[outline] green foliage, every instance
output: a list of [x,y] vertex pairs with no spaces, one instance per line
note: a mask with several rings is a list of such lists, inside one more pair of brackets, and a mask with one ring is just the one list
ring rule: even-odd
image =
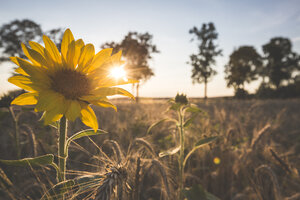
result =
[[206,88],[207,82],[209,82],[212,77],[217,73],[212,67],[215,63],[215,58],[220,55],[222,54],[222,50],[218,49],[218,47],[215,43],[215,41],[218,37],[218,34],[213,23],[204,24],[206,23],[204,23],[201,28],[201,29],[196,28],[198,27],[193,27],[193,28],[189,30],[189,33],[195,35],[197,40],[200,42],[198,46],[198,53],[196,54],[192,54],[190,57],[190,64],[193,68],[192,71],[192,75],[191,77],[193,81],[193,83],[204,83],[205,85],[205,99],[206,97]]
[[257,53],[254,47],[250,46],[241,46],[230,55],[230,59],[227,65],[225,65],[225,74],[226,74],[225,78],[227,81],[227,86],[230,87],[232,86],[235,90],[236,91],[241,88],[245,88],[244,87],[245,82],[249,83],[252,81],[257,79],[257,75],[258,71],[262,68],[262,60],[261,56]]
[[215,136],[213,137],[209,137],[202,139],[195,143],[195,147],[193,148],[198,148],[204,145],[208,144],[217,139],[217,137]]
[[289,98],[299,98],[300,96],[300,82],[296,82],[285,86],[280,86],[276,89],[269,86],[265,84],[261,84],[257,91],[256,92],[256,97],[264,99],[273,98],[280,98],[284,99]]
[[218,138],[219,137],[214,136],[213,137],[209,137],[202,139],[197,142],[196,143],[192,150],[190,150],[190,151],[185,157],[183,163],[183,168],[185,168],[186,163],[188,159],[192,154],[193,153],[198,149],[212,142]]
[[164,122],[175,122],[177,125],[178,121],[177,120],[170,118],[165,118],[163,119],[158,121],[152,124],[148,129],[146,133],[146,134],[150,134],[152,130],[152,129],[156,127]]
[[27,158],[16,160],[0,160],[0,162],[1,162],[8,165],[19,166],[39,166],[52,165],[54,162],[54,155],[52,154],[48,154],[46,155],[45,155],[33,158]]
[[107,132],[103,130],[99,129],[96,132],[92,129],[87,129],[82,131],[81,131],[77,133],[76,133],[67,139],[66,143],[65,148],[66,155],[64,156],[68,156],[68,150],[71,142],[75,140],[79,139],[83,137],[98,135],[108,134],[107,133]]
[[4,50],[0,58],[0,62],[7,61],[9,60],[9,57],[14,56],[18,56],[22,58],[26,57],[25,56],[23,52],[21,47],[21,43],[27,43],[28,41],[41,39],[42,35],[42,30],[40,26],[36,23],[30,20],[26,19],[22,20],[15,20],[9,23],[2,25],[0,29],[0,48]]
[[292,45],[289,39],[280,37],[276,37],[271,39],[269,43],[262,46],[263,50],[267,64],[266,64],[262,75],[269,78],[269,85],[274,86],[278,89],[285,81],[290,82],[295,74],[295,72],[299,72],[300,68],[300,64],[299,62],[300,58],[298,54],[292,51]]
[[159,157],[162,157],[176,154],[179,150],[180,150],[181,146],[177,146],[179,147],[175,147],[170,149],[166,151],[161,152],[159,153]]
[[183,126],[184,128],[188,128],[192,123],[197,116],[199,114],[196,113],[192,115],[191,116],[191,117],[185,121],[184,125]]
[[103,130],[99,129],[96,132],[92,129],[88,129],[86,130],[81,131],[77,133],[76,133],[69,138],[68,138],[67,142],[68,144],[73,141],[77,139],[79,139],[83,137],[97,135],[101,135],[109,133]]
[[234,98],[241,99],[246,99],[250,97],[249,93],[244,89],[240,88],[238,88],[235,92]]
[[[155,123],[150,126],[147,133],[149,133],[153,128],[162,123],[168,121],[175,121],[178,131],[178,135],[179,141],[177,142],[179,145],[159,153],[159,157],[165,157],[163,156],[173,155],[179,152],[178,160],[179,166],[179,188],[178,186],[179,194],[179,200],[183,199],[183,192],[182,194],[184,183],[184,169],[187,161],[191,154],[198,149],[205,145],[210,143],[218,137],[213,137],[205,138],[196,143],[194,148],[185,156],[185,131],[192,123],[199,113],[203,112],[194,104],[188,103],[186,95],[182,94],[181,95],[177,94],[175,98],[168,101],[169,105],[168,111],[175,111],[179,119],[168,118],[162,119]],[[189,114],[186,120],[185,118],[185,113]]]
[[45,34],[49,36],[53,39],[60,48],[59,40],[60,42],[62,37],[63,32],[61,28],[54,29],[44,32],[39,24],[31,20],[27,19],[21,20],[15,20],[9,23],[5,24],[0,27],[0,48],[2,51],[0,58],[0,63],[5,61],[9,61],[9,57],[17,56],[22,58],[26,58],[21,47],[21,43],[27,43],[30,41],[42,41],[42,35]]

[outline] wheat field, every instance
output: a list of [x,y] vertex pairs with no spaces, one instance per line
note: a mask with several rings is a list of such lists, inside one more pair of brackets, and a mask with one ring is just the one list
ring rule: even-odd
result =
[[[280,100],[241,100],[218,98],[209,100],[189,99],[193,103],[197,105],[203,112],[195,118],[193,122],[186,130],[185,146],[187,154],[198,139],[213,136],[218,136],[215,141],[195,151],[186,163],[184,183],[185,187],[191,187],[199,183],[203,191],[207,192],[217,198],[227,200],[262,199],[260,200],[300,199],[300,180],[299,176],[300,164],[300,99]],[[93,177],[86,190],[78,193],[73,186],[66,196],[72,199],[176,199],[178,184],[178,162],[175,154],[159,158],[159,153],[177,145],[177,135],[176,126],[168,122],[160,124],[147,133],[148,128],[154,123],[165,117],[176,117],[175,113],[167,112],[167,99],[157,99],[143,98],[137,103],[122,99],[112,99],[118,108],[117,113],[109,108],[94,108],[97,115],[100,128],[108,132],[108,134],[83,138],[71,144],[67,165],[67,177],[76,179],[78,184],[85,178]],[[49,189],[55,185],[55,171],[51,166],[37,167],[25,167],[9,166],[0,163],[0,199],[39,199],[46,194],[50,195]],[[18,119],[17,126],[20,130],[21,152],[21,157],[32,157],[57,152],[57,130],[50,126],[45,127],[39,120],[41,116],[29,107],[15,107],[11,108]],[[2,159],[16,159],[16,154],[12,137],[15,125],[10,114],[6,108],[1,108],[0,113],[0,153]],[[69,123],[69,134],[82,130],[86,128],[80,121]]]

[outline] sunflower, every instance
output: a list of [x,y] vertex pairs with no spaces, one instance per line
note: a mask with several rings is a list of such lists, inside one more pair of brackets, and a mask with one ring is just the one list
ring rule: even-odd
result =
[[97,106],[117,108],[113,104],[109,102],[107,96],[118,95],[129,96],[127,97],[134,98],[132,94],[122,88],[114,87],[120,85],[137,82],[138,81],[127,79],[117,79],[110,75],[110,71],[113,67],[125,64],[121,60],[121,51],[113,55],[111,48],[101,50],[96,55],[93,44],[84,44],[82,39],[75,40],[71,31],[68,28],[64,33],[61,45],[61,54],[58,50],[56,46],[47,36],[43,36],[45,47],[35,42],[31,41],[29,43],[30,48],[21,43],[23,50],[29,61],[23,59],[18,57],[11,57],[12,61],[19,66],[15,71],[18,74],[8,79],[9,82],[29,92],[22,94],[13,100],[12,104],[21,105],[35,105],[35,112],[43,112],[43,117],[45,125],[58,120],[63,116],[72,121],[79,117],[85,125],[92,127],[96,132],[98,125],[96,116],[90,105],[93,104]]

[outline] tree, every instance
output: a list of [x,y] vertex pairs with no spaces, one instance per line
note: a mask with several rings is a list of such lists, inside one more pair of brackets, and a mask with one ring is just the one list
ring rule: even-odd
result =
[[[128,77],[145,82],[154,75],[153,71],[150,67],[148,62],[152,57],[152,53],[159,53],[158,49],[157,49],[156,45],[152,44],[152,40],[153,36],[147,32],[145,33],[129,32],[120,43],[110,42],[103,44],[100,48],[113,48],[113,54],[121,50],[126,61],[124,68],[126,71]],[[140,83],[135,84],[137,85],[133,85],[133,88],[136,87],[136,98],[138,101]]]
[[254,47],[250,46],[241,46],[230,55],[230,59],[227,65],[225,65],[225,78],[227,82],[227,86],[229,87],[233,87],[235,91],[235,93],[240,90],[244,90],[244,86],[245,82],[249,83],[252,81],[257,79],[257,70],[261,68],[262,64],[262,60],[261,56],[257,53]]
[[15,20],[10,23],[6,24],[3,25],[0,29],[0,49],[2,50],[0,60],[0,62],[8,61],[10,56],[18,56],[22,58],[26,58],[23,52],[21,47],[21,43],[25,43],[31,40],[36,40],[42,36],[42,30],[40,26],[36,23],[30,20],[26,19],[22,20]]
[[292,45],[289,39],[280,37],[276,37],[271,39],[269,43],[263,45],[263,51],[265,55],[265,59],[266,63],[264,72],[269,79],[269,86],[274,86],[277,90],[283,83],[289,83],[293,82],[294,76],[296,76],[300,69],[299,64],[300,59],[298,54],[292,51]]
[[192,72],[192,77],[193,83],[204,83],[205,88],[204,91],[204,98],[207,99],[207,84],[213,76],[217,73],[212,67],[215,63],[215,59],[217,56],[222,54],[222,50],[218,49],[218,46],[213,42],[218,38],[218,34],[213,23],[204,24],[203,24],[201,29],[194,27],[188,31],[190,34],[194,34],[197,40],[199,40],[198,49],[198,53],[190,55],[190,63],[193,67]]
[[40,25],[28,19],[22,20],[15,20],[11,22],[0,27],[0,51],[1,55],[0,58],[0,62],[10,61],[9,57],[17,56],[22,58],[26,58],[21,47],[21,43],[27,44],[30,41],[36,41],[41,42],[43,34],[47,35],[56,42],[57,46],[60,46],[60,42],[62,38],[63,31],[60,28],[54,29],[44,32],[43,31]]

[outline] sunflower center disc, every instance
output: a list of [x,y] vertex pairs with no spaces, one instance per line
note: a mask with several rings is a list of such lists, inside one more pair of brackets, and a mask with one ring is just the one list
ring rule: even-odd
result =
[[52,87],[56,92],[60,93],[66,97],[68,99],[76,99],[85,95],[87,95],[90,87],[90,84],[87,77],[84,75],[78,72],[71,70],[60,70],[62,71],[58,71],[51,77],[52,81]]

